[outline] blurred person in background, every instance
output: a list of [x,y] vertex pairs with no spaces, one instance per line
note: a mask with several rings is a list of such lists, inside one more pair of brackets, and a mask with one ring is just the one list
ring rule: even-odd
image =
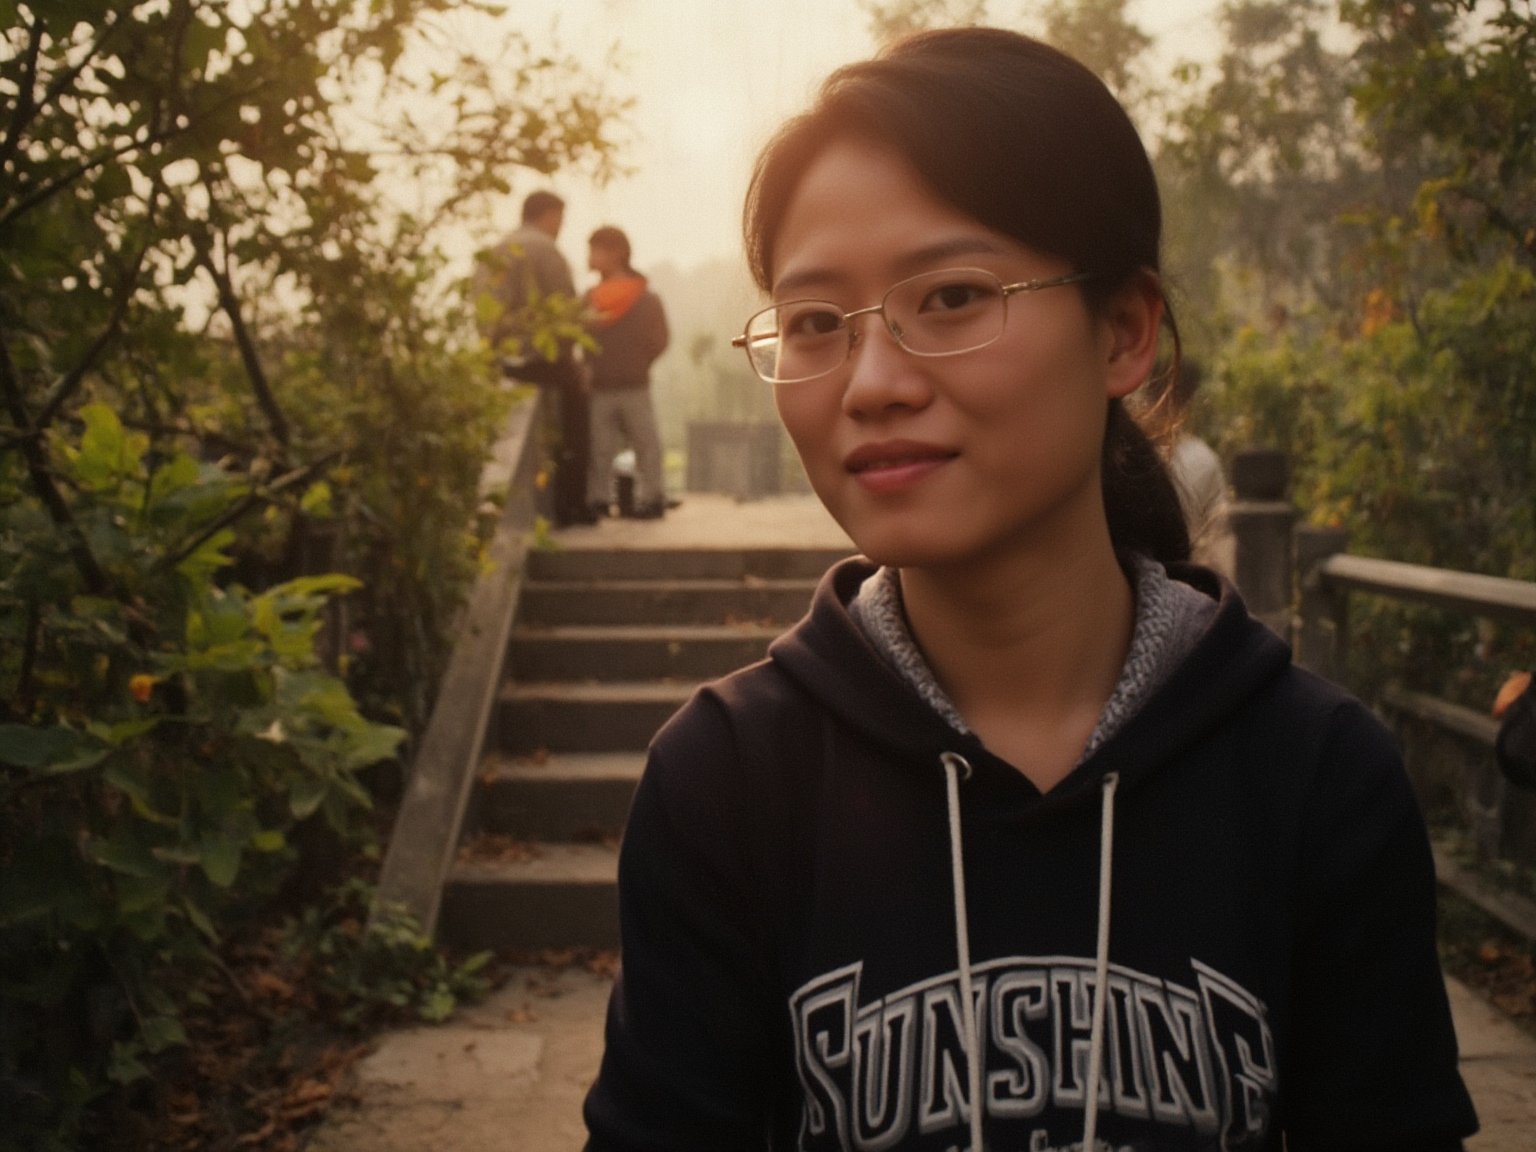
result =
[[543,433],[550,472],[546,510],[557,526],[594,522],[585,497],[590,428],[585,385],[571,340],[558,339],[552,358],[535,346],[532,335],[551,320],[576,310],[576,291],[569,263],[556,245],[564,221],[564,201],[552,191],[537,190],[524,199],[521,226],[480,256],[475,278],[480,293],[495,304],[481,330],[494,348],[511,347],[500,363],[505,377],[537,385],[544,395],[545,425]]
[[1203,378],[1203,369],[1196,360],[1183,358],[1169,386],[1169,397],[1177,425],[1169,460],[1190,535],[1192,560],[1210,567],[1233,580],[1235,572],[1235,543],[1228,518],[1230,499],[1228,482],[1219,456],[1207,442],[1187,429],[1189,410],[1194,401]]
[[589,268],[600,276],[599,282],[585,294],[588,328],[598,346],[585,361],[590,389],[591,449],[586,485],[588,511],[597,518],[611,513],[615,500],[614,458],[627,447],[634,453],[634,485],[632,509],[627,513],[638,519],[661,519],[665,511],[662,452],[650,389],[650,367],[668,346],[669,332],[662,301],[631,264],[631,244],[626,234],[615,226],[602,226],[589,237]]

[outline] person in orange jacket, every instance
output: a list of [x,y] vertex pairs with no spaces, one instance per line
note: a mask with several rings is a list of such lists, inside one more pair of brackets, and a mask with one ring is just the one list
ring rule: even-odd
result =
[[649,386],[650,367],[668,346],[669,333],[662,301],[649,287],[647,279],[632,268],[628,235],[615,226],[602,226],[589,237],[589,266],[601,279],[586,294],[590,331],[599,348],[588,355],[591,422],[591,451],[587,476],[587,498],[590,511],[597,516],[608,515],[614,496],[614,457],[627,446],[635,453],[636,469],[633,516],[642,519],[661,518],[665,510],[660,441]]

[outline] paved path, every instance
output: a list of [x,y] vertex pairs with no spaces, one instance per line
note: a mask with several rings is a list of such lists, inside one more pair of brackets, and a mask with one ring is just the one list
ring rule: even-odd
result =
[[[579,1108],[601,1058],[603,1017],[610,981],[583,970],[519,969],[497,994],[442,1025],[389,1033],[355,1071],[352,1103],[338,1104],[308,1149],[316,1152],[579,1152],[586,1136]],[[812,496],[786,497],[742,504],[720,496],[690,495],[661,522],[609,521],[557,533],[559,547],[717,547],[792,543],[837,548],[848,540]],[[1458,981],[1448,983],[1461,1047],[1463,1072],[1481,1117],[1483,1130],[1467,1144],[1469,1152],[1532,1152],[1536,1147],[1536,1041]]]
[[853,547],[841,529],[812,494],[790,495],[752,501],[741,501],[719,494],[684,494],[679,505],[658,522],[608,518],[592,526],[573,526],[555,532],[556,547],[573,550],[602,548],[635,549],[658,548],[809,547]]

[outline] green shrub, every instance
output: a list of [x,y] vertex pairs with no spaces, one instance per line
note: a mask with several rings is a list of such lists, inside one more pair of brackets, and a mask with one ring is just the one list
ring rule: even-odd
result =
[[[0,1038],[0,1103],[10,1140],[71,1131],[80,1108],[107,1084],[127,1084],[147,1074],[145,1059],[184,1040],[176,991],[188,973],[210,962],[220,923],[270,897],[295,859],[290,836],[302,822],[317,819],[348,836],[371,804],[357,772],[396,753],[404,731],[365,720],[342,681],[320,667],[315,645],[327,601],[358,586],[345,575],[303,577],[256,592],[210,579],[229,563],[230,529],[206,530],[251,493],[245,483],[184,453],[148,453],[148,438],[128,432],[109,408],[84,407],[78,439],[52,438],[50,460],[58,481],[74,494],[70,518],[55,522],[13,467],[0,475],[0,694],[10,702],[11,721],[0,725]],[[93,578],[71,561],[73,547],[83,538],[100,568]]]
[[458,962],[450,961],[406,910],[377,905],[373,886],[355,878],[337,888],[326,903],[305,907],[285,942],[288,957],[303,961],[314,975],[314,986],[336,1022],[344,1027],[359,1028],[416,1020],[436,1023],[446,1019],[461,1002],[479,1000],[490,987],[482,972],[492,955],[483,951]]

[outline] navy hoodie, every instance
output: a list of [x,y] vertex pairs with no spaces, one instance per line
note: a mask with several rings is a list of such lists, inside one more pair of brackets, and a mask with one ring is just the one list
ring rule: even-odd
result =
[[773,645],[767,660],[703,687],[654,739],[619,859],[623,966],[612,996],[602,1070],[585,1106],[590,1152],[970,1148],[978,1127],[986,1150],[1037,1152],[1081,1147],[1096,1066],[1095,1147],[1102,1149],[1444,1150],[1477,1126],[1457,1069],[1456,1041],[1434,946],[1434,874],[1425,830],[1391,737],[1358,701],[1291,664],[1287,646],[1251,618],[1232,588],[1200,568],[1174,571],[1220,604],[1189,656],[1125,723],[1049,793],[942,720],[872,647],[846,609],[872,567],[853,559],[826,575],[807,618]]

